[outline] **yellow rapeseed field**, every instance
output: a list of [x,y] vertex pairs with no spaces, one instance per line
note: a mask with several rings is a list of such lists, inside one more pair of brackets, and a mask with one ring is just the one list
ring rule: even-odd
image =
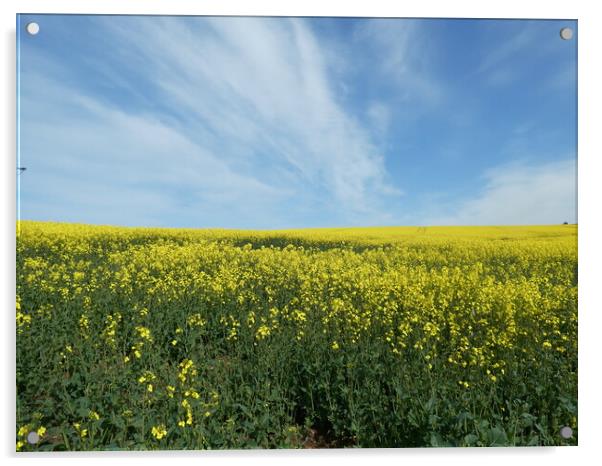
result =
[[[131,228],[22,221],[17,224],[16,368],[17,400],[16,450],[281,448],[353,446],[370,447],[530,445],[577,444],[577,229],[576,225],[507,227],[396,227],[255,231]],[[559,429],[569,425],[575,433],[571,439],[560,438]],[[27,441],[28,433],[35,431],[41,439],[33,445]]]

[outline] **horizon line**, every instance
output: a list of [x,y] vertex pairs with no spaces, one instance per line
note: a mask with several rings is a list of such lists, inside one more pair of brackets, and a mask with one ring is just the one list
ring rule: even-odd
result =
[[551,227],[556,226],[578,226],[578,222],[574,222],[547,224],[476,224],[446,225],[442,224],[432,225],[417,224],[413,225],[360,225],[301,227],[270,228],[245,228],[223,227],[210,226],[200,227],[154,226],[150,225],[138,226],[101,223],[92,223],[61,221],[47,220],[21,219],[17,219],[15,223],[26,222],[36,223],[59,224],[78,226],[101,227],[137,229],[160,229],[183,230],[215,230],[238,231],[280,231],[303,230],[353,229],[401,228],[511,228]]

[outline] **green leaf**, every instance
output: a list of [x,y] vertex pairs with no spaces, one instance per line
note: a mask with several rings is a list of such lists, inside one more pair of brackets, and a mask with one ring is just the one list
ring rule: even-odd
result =
[[466,446],[474,446],[476,445],[478,440],[478,436],[474,434],[467,434],[464,438],[464,442]]
[[504,446],[508,445],[508,439],[505,431],[501,428],[497,427],[494,427],[489,430],[488,434],[489,446]]

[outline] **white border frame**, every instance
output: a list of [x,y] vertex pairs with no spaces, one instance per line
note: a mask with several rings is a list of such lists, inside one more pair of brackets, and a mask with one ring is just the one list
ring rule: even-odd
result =
[[[267,464],[314,462],[324,464],[340,460],[354,465],[373,460],[389,464],[409,462],[466,466],[486,462],[492,465],[532,462],[566,466],[572,462],[588,464],[601,455],[597,448],[601,417],[599,395],[601,391],[598,359],[602,308],[597,291],[599,279],[596,273],[601,260],[599,243],[600,227],[599,187],[601,118],[597,115],[602,108],[600,93],[594,84],[602,82],[601,67],[602,22],[596,12],[593,1],[542,1],[508,0],[496,2],[469,0],[432,0],[399,4],[385,0],[304,0],[204,1],[170,0],[88,0],[80,2],[65,0],[4,0],[0,2],[2,27],[1,70],[3,110],[0,114],[3,151],[1,189],[3,214],[1,227],[0,284],[3,305],[2,382],[0,386],[4,418],[0,423],[0,445],[9,464],[18,459],[20,464],[28,464],[37,459],[62,463],[126,460],[131,464],[160,464],[170,460],[180,462]],[[178,452],[38,454],[14,454],[15,400],[15,323],[13,314],[15,281],[15,159],[16,148],[15,125],[16,87],[15,83],[16,13],[77,13],[219,15],[430,17],[503,18],[557,18],[578,20],[579,156],[578,178],[579,211],[579,446],[555,448],[424,449],[356,450]]]

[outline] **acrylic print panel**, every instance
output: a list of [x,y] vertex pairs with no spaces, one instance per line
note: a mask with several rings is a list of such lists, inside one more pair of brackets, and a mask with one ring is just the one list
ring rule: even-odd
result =
[[577,445],[576,20],[529,20],[19,15],[18,20],[18,187],[16,333],[16,449],[20,451],[96,450]]

